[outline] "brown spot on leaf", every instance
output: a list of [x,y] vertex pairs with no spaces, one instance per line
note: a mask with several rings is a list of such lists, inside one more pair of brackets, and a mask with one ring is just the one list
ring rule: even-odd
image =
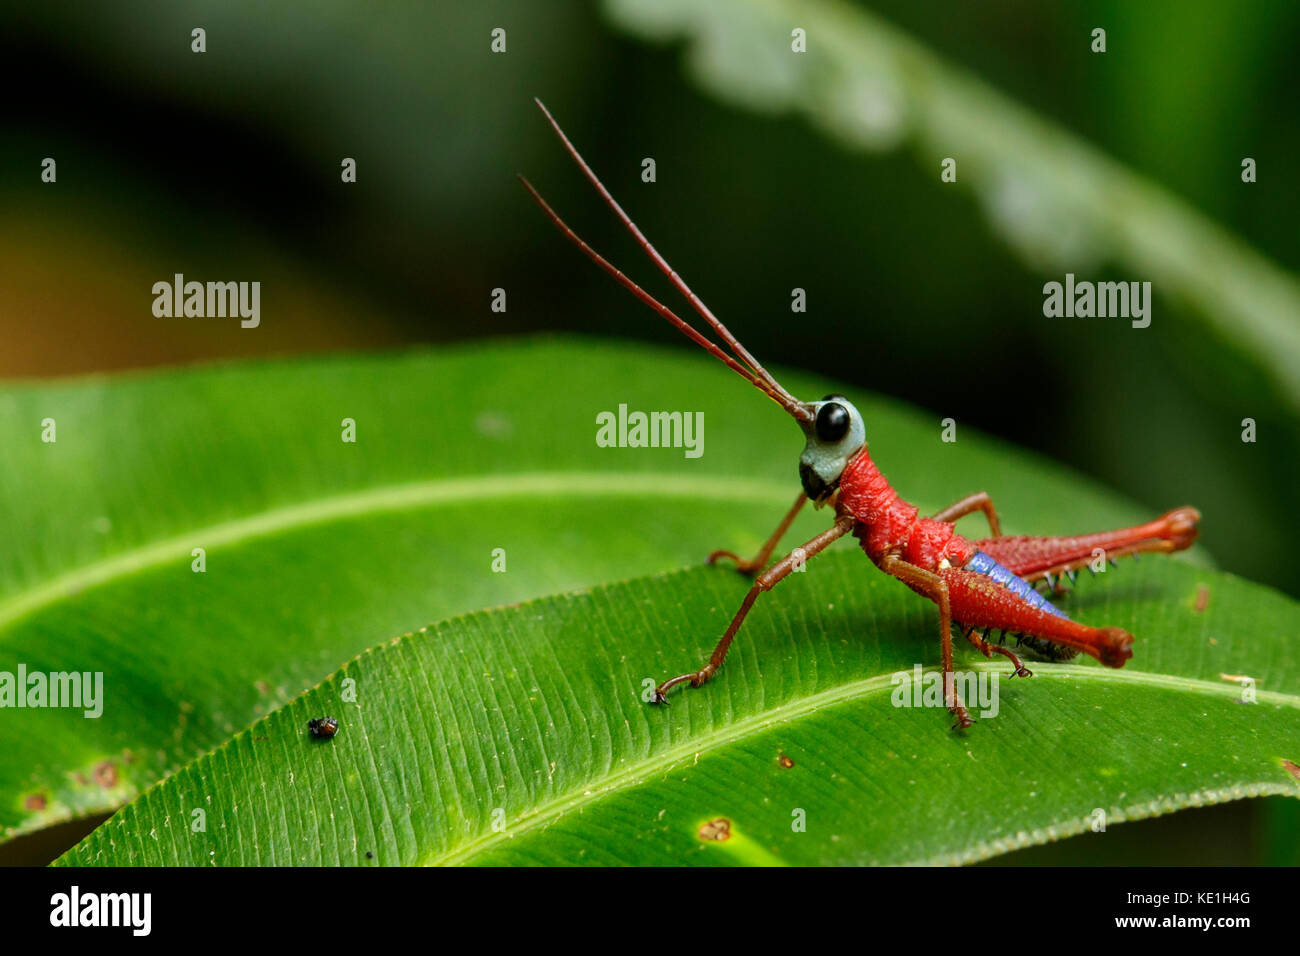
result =
[[255,688],[259,693],[264,695],[270,692],[269,686],[265,681],[259,680],[255,682]]
[[1203,584],[1198,584],[1197,589],[1197,594],[1194,609],[1197,613],[1202,613],[1208,608],[1210,601],[1210,593],[1208,587]]
[[706,822],[700,826],[698,835],[701,840],[722,842],[730,839],[730,821],[724,817]]
[[45,795],[41,793],[34,793],[27,796],[24,803],[24,809],[31,811],[40,811],[45,809],[47,805],[47,799]]
[[1282,762],[1283,767],[1298,781],[1300,781],[1300,765],[1289,760],[1284,759]]
[[94,777],[96,784],[103,788],[108,789],[117,785],[118,781],[118,774],[115,765],[110,761],[106,761],[97,765],[94,769]]
[[781,767],[788,769],[794,767],[794,761],[787,755],[781,752],[778,756],[778,762]]

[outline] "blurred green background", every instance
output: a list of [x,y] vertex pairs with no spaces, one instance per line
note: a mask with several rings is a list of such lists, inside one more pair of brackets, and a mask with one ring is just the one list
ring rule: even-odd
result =
[[[1063,460],[1157,509],[1193,502],[1205,511],[1204,540],[1223,567],[1300,595],[1290,558],[1291,502],[1300,429],[1263,378],[1189,320],[1157,280],[1152,327],[1134,331],[1121,321],[1044,319],[1041,286],[1065,270],[1038,268],[1004,240],[979,195],[959,184],[939,183],[939,159],[902,137],[873,151],[848,146],[778,103],[763,104],[764,79],[755,73],[747,105],[702,92],[677,40],[648,42],[602,5],[555,1],[361,5],[168,2],[112,5],[9,5],[0,16],[0,63],[9,93],[0,159],[1,376],[45,376],[237,356],[367,348],[550,331],[672,342],[676,335],[562,243],[513,180],[523,170],[582,234],[658,293],[670,292],[571,167],[529,99],[542,97],[649,236],[756,354],[879,390]],[[1296,3],[1004,3],[989,5],[883,0],[867,9],[1059,127],[1077,134],[1234,232],[1286,271],[1300,264],[1294,156],[1300,155]],[[260,279],[263,326],[153,318],[151,285],[178,272],[202,279]],[[1152,279],[1124,264],[1079,257],[1079,278]],[[808,315],[790,315],[791,288],[807,289]],[[1090,53],[1090,29],[1108,28],[1108,52]],[[1259,182],[1241,183],[1240,157],[1258,160]],[[57,158],[58,184],[40,183],[42,157]],[[343,156],[357,158],[358,183],[339,182]],[[488,311],[492,288],[507,288],[508,312]],[[490,53],[490,30],[507,28],[507,53]],[[1257,419],[1259,443],[1240,442],[1242,418]],[[207,53],[189,51],[193,26],[207,30]],[[656,159],[657,183],[641,183],[641,161]]]
[[[1221,567],[1300,596],[1291,553],[1300,420],[1285,373],[1300,357],[1266,330],[1300,328],[1291,296],[1300,259],[1297,176],[1300,6],[1294,3],[1126,2],[965,4],[917,0],[834,5],[756,0],[753,4],[661,2],[215,3],[7,4],[0,11],[0,71],[7,89],[0,173],[0,377],[46,377],[248,356],[394,347],[557,331],[690,346],[565,244],[514,180],[522,171],[589,242],[676,307],[668,288],[571,165],[530,100],[541,96],[629,213],[694,288],[762,360],[822,372],[946,416],[1066,462],[1158,511],[1189,502],[1204,511],[1203,541]],[[1121,238],[1090,236],[1086,218],[1036,206],[1034,197],[1074,186],[1085,173],[1047,161],[1026,168],[1060,173],[1044,192],[997,192],[978,173],[980,144],[935,143],[917,89],[948,82],[990,88],[1028,117],[1030,154],[1076,136],[1151,188],[1109,191],[1096,216],[1126,215],[1140,232],[1153,195],[1226,230],[1205,243],[1197,229],[1156,231],[1150,247],[1213,262],[1240,243],[1284,292],[1262,295],[1254,344],[1230,309],[1213,308],[1217,276],[1199,298],[1153,274]],[[862,89],[881,122],[856,138],[799,100],[816,82],[787,77],[788,56],[750,57],[743,39],[777,23],[772,51],[789,52],[789,26],[841,17],[928,52],[946,77],[865,62]],[[1120,319],[1045,319],[1042,286],[1068,270],[1082,278],[1154,281],[1153,325],[1137,331]],[[155,319],[151,286],[180,272],[197,279],[262,281],[262,326],[244,331],[235,320]],[[990,141],[1019,146],[1003,111],[965,116]],[[958,184],[940,183],[940,159],[958,158]],[[358,183],[340,183],[341,158],[357,159]],[[791,316],[792,288],[807,290],[808,314]],[[836,38],[812,31],[809,63]],[[40,182],[40,161],[57,159],[58,183]],[[1240,181],[1244,156],[1258,161],[1258,183]],[[1090,31],[1107,29],[1107,53],[1092,54]],[[494,27],[507,29],[507,53],[489,51]],[[206,29],[207,53],[190,52],[192,28]],[[507,289],[508,311],[489,311],[493,288]],[[1264,284],[1253,273],[1233,280],[1247,295]],[[657,182],[641,182],[642,158],[656,159]],[[1240,441],[1245,417],[1256,419],[1258,443]]]

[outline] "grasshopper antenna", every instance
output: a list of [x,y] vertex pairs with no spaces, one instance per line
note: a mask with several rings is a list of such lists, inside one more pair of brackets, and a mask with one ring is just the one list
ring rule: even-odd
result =
[[647,254],[697,312],[719,335],[744,365],[727,355],[711,341],[648,293],[593,249],[572,230],[546,202],[526,178],[520,175],[520,181],[555,225],[590,258],[642,301],[657,312],[700,346],[769,396],[800,422],[811,422],[813,413],[810,408],[796,399],[781,386],[726,328],[671,267],[628,216],[581,156],[542,102],[535,98],[536,103],[575,162]]
[[554,224],[591,259],[639,299],[666,319],[693,341],[774,400],[795,415],[798,408],[798,402],[790,398],[788,402],[773,391],[769,384],[724,352],[714,343],[660,302],[592,248],[565,223],[524,176],[518,175],[519,180]]

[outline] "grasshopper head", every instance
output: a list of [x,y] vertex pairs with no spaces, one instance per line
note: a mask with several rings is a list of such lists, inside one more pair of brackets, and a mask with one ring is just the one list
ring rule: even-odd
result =
[[822,401],[806,404],[813,411],[810,420],[798,420],[806,438],[806,444],[800,458],[799,474],[805,492],[813,502],[822,502],[836,490],[842,473],[849,460],[866,445],[865,428],[862,417],[856,408],[843,396],[833,394],[825,397]]

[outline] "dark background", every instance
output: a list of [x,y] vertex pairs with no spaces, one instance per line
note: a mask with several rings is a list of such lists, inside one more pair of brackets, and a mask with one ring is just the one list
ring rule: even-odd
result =
[[[1204,539],[1223,567],[1300,595],[1291,560],[1292,497],[1300,428],[1251,370],[1205,342],[1157,286],[1152,328],[1137,333],[1121,322],[1044,319],[1041,284],[1062,274],[1036,271],[1001,240],[971,191],[939,185],[937,160],[908,146],[871,154],[841,145],[800,118],[724,105],[691,82],[679,43],[649,44],[623,34],[595,4],[561,2],[322,5],[157,2],[104,5],[22,5],[0,11],[0,67],[7,92],[0,164],[0,376],[49,376],[255,354],[291,354],[553,331],[671,342],[675,335],[561,243],[512,178],[524,170],[579,231],[661,295],[669,292],[571,167],[529,100],[541,95],[659,248],[757,355],[898,397],[1063,460],[1157,510],[1193,502],[1205,512]],[[884,0],[869,7],[935,51],[1186,200],[1289,271],[1300,265],[1295,182],[1298,6],[1293,3],[960,3]],[[151,285],[180,271],[198,278],[261,279],[263,327],[153,318]],[[807,289],[810,313],[791,322],[790,288]],[[508,289],[509,312],[490,313],[487,296],[497,286]],[[39,182],[39,159],[58,159],[58,184]],[[507,27],[508,54],[489,53],[489,31]],[[1108,27],[1108,53],[1089,52],[1093,25]],[[339,182],[341,157],[358,159],[358,183]],[[1240,443],[1241,418],[1258,420],[1259,444]],[[1243,155],[1259,161],[1259,183],[1240,182]],[[192,26],[206,27],[208,53],[190,52]],[[1141,279],[1121,263],[1108,263],[1096,276]],[[657,159],[658,183],[640,182],[642,157]]]
[[[1051,456],[1159,511],[1188,502],[1203,510],[1203,542],[1221,567],[1300,596],[1293,541],[1300,424],[1265,375],[1182,314],[1180,301],[1156,288],[1152,327],[1139,332],[1116,320],[1059,321],[1042,316],[1042,283],[1063,275],[1038,269],[1002,239],[975,193],[939,184],[938,158],[908,142],[872,153],[846,145],[792,113],[723,101],[703,90],[683,64],[683,44],[635,37],[599,4],[519,1],[420,4],[240,3],[7,4],[0,12],[0,74],[5,92],[0,175],[0,377],[47,377],[239,357],[369,349],[556,331],[676,344],[675,334],[575,253],[540,215],[513,178],[522,170],[582,235],[661,296],[671,292],[574,169],[530,101],[539,95],[658,248],[759,357],[896,397]],[[1177,196],[1291,274],[1300,268],[1297,179],[1300,6],[1294,3],[1126,2],[969,4],[923,0],[880,0],[865,6],[947,60]],[[154,318],[151,286],[178,271],[199,279],[261,280],[263,325]],[[1079,276],[1144,280],[1122,261],[1106,261]],[[790,315],[790,289],[808,290],[808,315]],[[508,54],[490,54],[490,29],[508,29]],[[1108,29],[1108,53],[1089,52],[1092,27]],[[40,183],[42,157],[57,158],[58,184]],[[357,158],[358,183],[339,182],[343,156]],[[1241,183],[1241,157],[1258,160],[1259,182]],[[488,310],[492,288],[508,289],[507,313]],[[1259,442],[1240,442],[1242,418],[1257,419]],[[207,53],[190,52],[192,27],[207,29]],[[1234,809],[1244,840],[1254,840],[1255,819]],[[640,182],[643,157],[656,158],[657,183]]]

